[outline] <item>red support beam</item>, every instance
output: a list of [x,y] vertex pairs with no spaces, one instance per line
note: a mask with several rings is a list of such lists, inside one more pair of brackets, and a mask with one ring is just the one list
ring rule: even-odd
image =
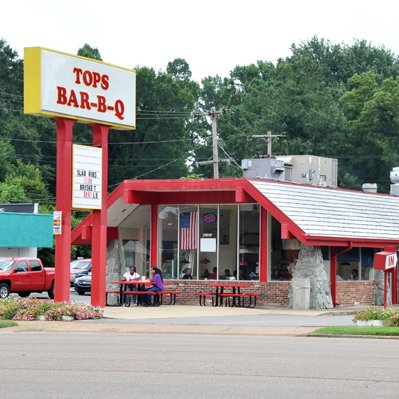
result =
[[91,305],[96,306],[105,307],[106,273],[107,243],[107,200],[108,178],[108,138],[109,126],[92,124],[93,138],[93,146],[102,147],[102,180],[101,203],[101,210],[93,210],[92,219],[93,224],[92,231],[92,274]]
[[259,268],[259,272],[260,282],[267,282],[268,270],[267,266],[268,250],[268,214],[266,210],[261,206],[260,221],[260,245],[259,247],[260,251],[259,258],[260,256]]
[[159,266],[158,265],[158,205],[156,204],[152,204],[151,207],[151,230],[150,249],[151,247],[150,254],[150,263],[151,267]]
[[74,120],[61,118],[55,118],[57,130],[56,169],[56,210],[62,212],[62,234],[56,236],[55,243],[55,287],[54,298],[55,302],[69,302],[70,298],[70,269],[71,247],[71,218],[72,196],[72,141]]
[[330,281],[331,293],[333,305],[335,307],[338,305],[336,297],[336,282],[337,266],[336,247],[331,247],[330,250]]

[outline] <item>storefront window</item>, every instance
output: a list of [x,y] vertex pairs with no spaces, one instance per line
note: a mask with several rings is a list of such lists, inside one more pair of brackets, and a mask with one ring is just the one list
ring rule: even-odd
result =
[[159,243],[158,247],[160,251],[158,257],[160,260],[160,265],[164,278],[169,279],[177,278],[179,274],[178,265],[178,255],[177,251],[178,235],[178,206],[160,206],[158,210],[159,214],[158,221],[159,221],[158,236]]
[[259,210],[259,206],[254,204],[239,205],[239,250],[238,275],[238,280],[259,280],[259,227],[260,223]]
[[147,204],[136,208],[134,212],[119,226],[119,233],[122,240],[125,259],[127,270],[130,266],[135,265],[139,274],[144,275],[144,274],[149,275],[150,245],[150,212],[151,208]]
[[199,277],[204,276],[205,270],[208,270],[211,275],[210,278],[216,278],[220,273],[218,266],[218,254],[217,250],[218,236],[218,205],[207,205],[205,206],[200,206],[199,211],[200,218],[199,219],[199,235],[200,239],[199,264]]
[[235,205],[219,205],[219,264],[220,274],[226,275],[230,275],[230,278],[238,279],[237,274],[238,270],[237,265],[237,211],[238,207]]
[[[375,250],[372,248],[352,248],[352,250],[339,255],[338,255],[337,259],[338,263],[337,270],[337,281],[342,280],[353,280],[357,281],[362,280],[372,280],[374,277],[374,268],[373,270],[374,254]],[[340,247],[338,251],[341,249]]]
[[298,256],[299,256],[300,243],[297,239],[287,240],[281,240],[281,225],[275,218],[271,217],[271,280],[290,280],[292,276]]
[[181,279],[185,273],[185,269],[191,269],[191,274],[193,278],[197,278],[198,272],[197,250],[198,248],[198,207],[193,205],[189,206],[180,206],[179,213],[179,240],[180,242],[178,264],[178,275]]

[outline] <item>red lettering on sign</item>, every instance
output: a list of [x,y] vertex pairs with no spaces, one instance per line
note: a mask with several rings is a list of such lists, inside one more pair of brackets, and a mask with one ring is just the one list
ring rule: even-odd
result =
[[93,87],[95,87],[96,88],[98,83],[101,81],[101,75],[97,72],[93,72]]
[[57,104],[65,105],[67,101],[66,92],[66,88],[58,86],[57,87]]
[[106,98],[103,96],[97,95],[98,104],[97,108],[98,112],[106,112]]
[[124,102],[123,104],[122,100],[116,100],[115,105],[115,116],[121,120],[125,119],[124,118],[123,114],[124,114],[125,109]]
[[85,85],[90,86],[92,85],[93,81],[93,76],[91,72],[87,70],[83,72],[83,81]]
[[109,87],[109,76],[105,74],[100,74],[99,72],[86,70],[84,72],[81,68],[73,67],[73,72],[75,75],[75,83],[78,84],[84,83],[87,86],[91,86],[96,88],[100,85],[103,90],[107,90]]
[[105,74],[103,76],[102,74],[101,81],[101,88],[105,90],[108,90],[109,86],[109,76]]
[[80,103],[80,108],[85,109],[86,109],[90,110],[91,108],[89,101],[89,94],[85,92],[80,92],[80,96],[81,100]]
[[68,100],[67,104],[68,106],[72,106],[76,108],[79,107],[78,100],[77,102],[77,97],[75,91],[72,89],[70,92],[69,100]]

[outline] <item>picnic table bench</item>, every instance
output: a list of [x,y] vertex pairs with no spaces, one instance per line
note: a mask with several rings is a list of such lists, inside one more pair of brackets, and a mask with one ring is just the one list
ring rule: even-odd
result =
[[[225,298],[225,306],[230,305],[228,306],[239,306],[251,308],[255,308],[256,307],[256,303],[257,297],[261,296],[261,294],[259,293],[225,293],[225,292],[218,295],[222,298]],[[247,298],[249,299],[247,307],[245,304],[245,299]],[[236,305],[234,299],[237,298],[238,300],[237,305]],[[242,298],[242,303],[241,301]]]

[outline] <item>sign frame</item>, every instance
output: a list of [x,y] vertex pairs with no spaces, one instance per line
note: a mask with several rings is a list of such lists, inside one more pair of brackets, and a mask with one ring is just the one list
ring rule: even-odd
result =
[[24,113],[50,117],[59,117],[77,120],[84,123],[96,123],[108,126],[118,130],[136,130],[136,71],[89,58],[69,54],[41,47],[29,47],[24,49]]
[[103,169],[102,148],[100,147],[89,146],[73,144],[72,149],[72,208],[80,210],[100,210],[102,207],[102,177]]

